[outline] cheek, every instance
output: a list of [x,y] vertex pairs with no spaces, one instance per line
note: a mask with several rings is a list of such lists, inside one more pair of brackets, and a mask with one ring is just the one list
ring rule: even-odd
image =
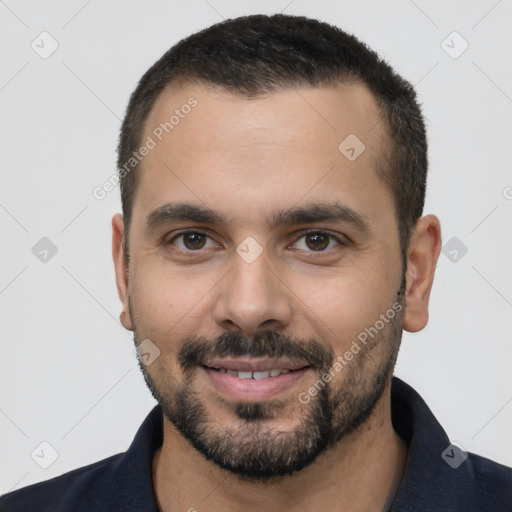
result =
[[204,272],[200,274],[193,274],[187,269],[172,268],[165,261],[157,265],[139,261],[136,275],[134,281],[131,296],[137,316],[136,321],[137,329],[147,337],[164,338],[176,340],[195,332],[202,318],[207,318],[207,310],[211,305],[211,297],[218,278],[216,272]]
[[375,268],[367,267],[358,271],[353,268],[344,269],[328,280],[323,280],[320,286],[296,286],[297,295],[300,299],[300,308],[304,314],[308,316],[310,324],[314,327],[314,333],[320,336],[332,346],[333,350],[337,353],[344,351],[351,343],[365,328],[374,324],[392,305],[395,293],[395,284],[384,268]]

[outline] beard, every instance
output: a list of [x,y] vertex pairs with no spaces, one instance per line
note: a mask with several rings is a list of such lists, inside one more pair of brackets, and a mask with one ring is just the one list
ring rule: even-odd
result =
[[[315,339],[302,340],[274,331],[265,331],[249,339],[240,332],[228,332],[213,340],[193,335],[184,339],[177,359],[183,373],[182,382],[171,382],[164,368],[157,368],[152,372],[139,360],[139,365],[147,385],[166,417],[192,446],[208,460],[243,480],[266,481],[294,473],[308,466],[323,452],[362,426],[370,417],[390,382],[398,353],[402,334],[405,275],[395,300],[403,308],[371,340],[360,346],[360,350],[348,364],[340,370],[344,378],[339,386],[333,386],[340,377],[336,376],[329,382],[324,382],[320,390],[305,404],[299,401],[274,399],[260,402],[229,402],[219,397],[237,417],[228,427],[221,425],[207,407],[205,397],[196,391],[194,385],[198,370],[212,357],[286,357],[303,361],[316,371],[319,379],[332,368],[335,356],[331,348]],[[280,430],[278,420],[285,421],[292,417],[299,423],[291,430]],[[137,334],[134,328],[134,342],[138,345]]]

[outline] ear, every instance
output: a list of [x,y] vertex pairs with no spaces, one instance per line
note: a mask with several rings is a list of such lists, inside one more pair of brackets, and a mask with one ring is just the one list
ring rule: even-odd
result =
[[122,311],[120,316],[120,320],[123,326],[128,330],[134,330],[129,307],[128,295],[129,283],[128,262],[126,261],[124,247],[124,223],[122,214],[116,214],[112,219],[112,252],[115,270],[117,288],[119,297],[122,303]]
[[408,249],[408,264],[406,276],[406,296],[405,303],[404,330],[411,332],[416,332],[422,330],[428,322],[428,304],[437,262],[441,249],[441,229],[439,219],[433,215],[427,215],[419,219],[410,241]]

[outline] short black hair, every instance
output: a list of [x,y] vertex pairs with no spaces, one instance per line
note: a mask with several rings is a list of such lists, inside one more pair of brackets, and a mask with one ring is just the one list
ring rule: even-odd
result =
[[390,187],[394,197],[402,254],[404,258],[412,230],[423,211],[428,163],[425,125],[413,86],[399,75],[369,47],[355,37],[330,24],[300,16],[277,14],[245,16],[226,20],[189,36],[172,47],[144,74],[131,96],[121,129],[118,147],[118,165],[124,221],[125,254],[128,258],[128,237],[133,201],[137,185],[137,162],[129,173],[126,164],[141,145],[145,122],[160,93],[171,83],[185,82],[217,86],[231,93],[253,98],[293,87],[334,85],[341,82],[356,81],[366,85],[376,99],[386,130],[387,140],[383,145],[382,168],[379,174]]

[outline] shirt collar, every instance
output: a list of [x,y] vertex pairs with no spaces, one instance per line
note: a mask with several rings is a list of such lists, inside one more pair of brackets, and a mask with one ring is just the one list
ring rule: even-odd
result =
[[118,510],[123,511],[129,510],[133,512],[159,512],[153,488],[153,457],[157,449],[163,444],[163,416],[161,408],[158,404],[152,410],[139,428],[129,448],[118,461],[115,471],[114,485],[120,490],[117,496]]
[[469,512],[474,511],[474,489],[467,484],[474,481],[471,463],[464,462],[454,470],[441,456],[450,444],[449,438],[422,398],[414,389],[394,376],[391,389],[391,410],[393,427],[408,446],[407,460],[402,480],[389,512],[462,510]]

